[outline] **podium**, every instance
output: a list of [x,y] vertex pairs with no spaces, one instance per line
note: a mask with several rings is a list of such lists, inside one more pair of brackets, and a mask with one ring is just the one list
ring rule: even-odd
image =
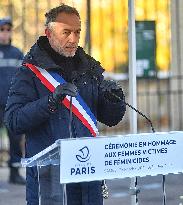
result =
[[166,175],[170,173],[177,174],[183,172],[183,160],[177,156],[182,156],[183,138],[183,131],[173,131],[171,132],[148,133],[138,134],[119,135],[109,136],[101,136],[94,138],[80,138],[62,139],[58,140],[53,144],[31,158],[22,159],[22,166],[27,167],[37,167],[39,178],[39,189],[40,205],[46,205],[51,204],[55,205],[60,204],[64,204],[62,200],[66,200],[66,192],[65,185],[69,183],[75,183],[111,179],[118,179],[137,176],[141,177],[149,175],[152,176],[160,174]]

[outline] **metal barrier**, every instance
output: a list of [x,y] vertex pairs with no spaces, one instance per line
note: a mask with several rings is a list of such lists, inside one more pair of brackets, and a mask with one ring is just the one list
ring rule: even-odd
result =
[[[137,91],[138,109],[150,118],[154,126],[156,131],[183,130],[183,112],[181,108],[182,104],[183,96],[183,91],[181,87],[183,80],[183,76],[168,76],[165,78],[159,78],[161,77],[153,78],[137,78]],[[118,133],[129,133],[129,124],[128,113],[129,109],[127,106],[127,111],[123,120],[115,127],[114,131]],[[146,119],[139,115],[138,116],[138,128],[139,132],[150,132],[150,125]],[[128,80],[120,81],[126,97],[126,101],[128,102]],[[111,128],[110,129],[102,125],[101,128],[104,133],[110,132]]]

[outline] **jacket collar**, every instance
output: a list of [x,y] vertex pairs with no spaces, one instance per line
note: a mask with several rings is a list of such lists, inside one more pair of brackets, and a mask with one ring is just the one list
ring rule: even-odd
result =
[[40,42],[42,37],[40,37],[37,41],[31,48],[29,52],[25,55],[23,62],[23,64],[29,62],[27,63],[31,63],[44,69],[49,69],[56,68],[58,67],[50,57],[46,51],[39,46],[39,40]]
[[[28,63],[30,63],[42,68],[48,70],[52,71],[63,70],[62,67],[56,64],[49,55],[43,47],[42,49],[39,45],[39,41],[41,41],[45,38],[48,38],[45,36],[41,36],[38,40],[31,48],[24,58],[23,63],[23,64]],[[88,73],[93,76],[96,76],[97,79],[100,78],[101,73],[105,72],[104,71],[99,62],[92,58],[91,56],[87,55],[81,47],[78,47],[78,48],[75,55],[77,66],[77,72],[76,70],[73,74],[76,76],[77,79],[81,77],[80,76],[86,73]]]

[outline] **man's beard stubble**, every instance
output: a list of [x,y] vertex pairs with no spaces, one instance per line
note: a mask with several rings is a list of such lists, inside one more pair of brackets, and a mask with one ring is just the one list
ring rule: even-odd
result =
[[61,47],[59,42],[53,39],[49,39],[50,44],[53,49],[58,53],[61,55],[65,56],[66,57],[74,57],[74,56],[76,52],[77,51],[69,52],[65,51],[64,48]]

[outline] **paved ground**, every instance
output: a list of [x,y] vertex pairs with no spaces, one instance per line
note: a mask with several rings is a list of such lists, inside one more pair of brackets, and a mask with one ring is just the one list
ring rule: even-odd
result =
[[[8,182],[7,184],[8,179],[9,171],[8,169],[4,167],[0,167],[0,205],[24,205],[26,204],[25,199],[25,186],[19,185],[10,185]],[[22,175],[25,175],[25,172],[23,168],[21,171]]]
[[[138,196],[139,200],[139,205],[162,205],[162,180],[162,176],[157,176],[155,177],[147,177],[139,178],[138,181],[139,187],[140,185],[141,192]],[[25,198],[25,186],[19,186],[11,185],[7,183],[8,175],[8,169],[0,166],[0,205],[26,205]],[[106,199],[104,205],[131,205],[130,197],[129,192],[130,178],[125,178],[127,179],[109,181],[107,182],[110,190],[110,197],[107,201]],[[183,174],[178,175],[170,175],[166,176],[166,185],[167,201],[166,205],[183,205]],[[21,171],[24,176],[25,172],[23,169]]]

